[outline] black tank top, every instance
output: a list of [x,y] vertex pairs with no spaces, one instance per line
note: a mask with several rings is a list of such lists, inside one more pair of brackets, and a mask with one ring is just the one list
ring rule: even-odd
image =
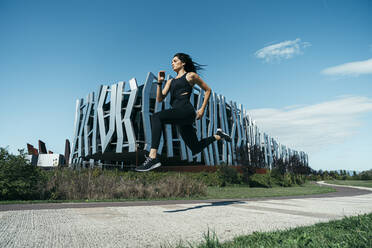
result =
[[[192,90],[193,87],[190,85],[186,79],[186,76],[187,72],[181,77],[172,79],[171,85],[170,87],[170,91],[171,97],[170,104],[173,108],[173,105],[174,101],[182,101],[189,102],[190,97]],[[187,94],[184,93],[187,92]]]

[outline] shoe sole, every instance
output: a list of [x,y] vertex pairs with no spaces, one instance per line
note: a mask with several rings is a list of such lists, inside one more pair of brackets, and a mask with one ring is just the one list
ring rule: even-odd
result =
[[159,162],[153,165],[153,166],[148,169],[135,169],[135,171],[142,172],[150,171],[151,170],[157,168],[161,166],[161,163]]
[[220,132],[216,134],[218,135],[222,138],[229,142],[233,141],[232,140],[231,137],[226,134],[225,135],[222,131],[218,131]]

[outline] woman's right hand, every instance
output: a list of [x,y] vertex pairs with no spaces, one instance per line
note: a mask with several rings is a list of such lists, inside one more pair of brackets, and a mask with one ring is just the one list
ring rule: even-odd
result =
[[159,71],[158,76],[158,82],[160,82],[164,81],[165,77],[165,71]]

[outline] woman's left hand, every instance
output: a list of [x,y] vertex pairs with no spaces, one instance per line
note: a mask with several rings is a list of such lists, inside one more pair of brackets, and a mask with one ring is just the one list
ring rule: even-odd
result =
[[204,109],[199,109],[196,113],[196,118],[197,120],[201,119],[204,113]]

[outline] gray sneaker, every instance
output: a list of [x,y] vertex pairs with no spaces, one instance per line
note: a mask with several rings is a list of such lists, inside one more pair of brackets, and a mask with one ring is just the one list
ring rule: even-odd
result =
[[142,165],[141,165],[136,168],[135,167],[135,171],[142,172],[149,171],[158,167],[161,166],[160,160],[157,158],[154,159],[150,157],[145,156],[146,158]]
[[223,139],[229,142],[233,141],[232,140],[231,137],[227,134],[223,132],[221,128],[218,128],[216,134],[217,135],[218,135]]

